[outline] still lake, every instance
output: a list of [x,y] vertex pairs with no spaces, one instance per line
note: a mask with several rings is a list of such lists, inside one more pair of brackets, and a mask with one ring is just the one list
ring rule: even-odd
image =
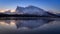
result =
[[[37,19],[25,19],[27,20],[23,19],[15,19],[17,20],[11,19],[3,19],[1,20],[0,18],[0,34],[33,34],[44,33],[42,34],[49,33],[56,33],[54,34],[59,33],[60,33],[60,18],[41,18]],[[14,18],[15,18],[15,17],[14,16]]]

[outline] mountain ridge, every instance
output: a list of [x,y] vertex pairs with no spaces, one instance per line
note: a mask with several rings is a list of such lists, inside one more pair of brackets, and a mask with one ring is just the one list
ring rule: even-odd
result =
[[[34,6],[30,6],[32,5],[25,7],[19,7],[18,5],[15,11],[17,12],[13,13],[8,12],[11,10],[9,10],[5,13],[5,15],[10,16],[8,15],[13,16],[21,16],[21,15],[25,16],[23,15],[28,16],[33,16],[31,15],[40,16],[58,16],[55,14],[51,13],[48,11],[46,11],[38,7]],[[3,14],[3,15],[4,15],[4,14]]]
[[[41,15],[48,16],[54,14],[49,12],[50,11],[46,11],[38,7],[30,5],[31,6],[23,7],[19,7],[19,5],[16,9],[16,12],[21,12],[21,8],[22,9],[22,13],[25,14],[31,14],[34,15],[32,14],[37,15],[43,16]],[[56,16],[55,13],[54,16]],[[17,9],[18,8],[20,9]]]

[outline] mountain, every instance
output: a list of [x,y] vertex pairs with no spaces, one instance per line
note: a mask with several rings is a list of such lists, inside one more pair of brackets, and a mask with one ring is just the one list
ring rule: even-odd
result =
[[17,6],[16,11],[18,13],[29,14],[35,15],[46,16],[57,16],[55,14],[51,13],[48,11],[46,11],[38,7],[34,6],[30,6],[32,5],[25,7],[21,7]]
[[20,12],[19,13],[21,12],[25,14],[32,14],[43,15],[47,13],[44,11],[44,10],[34,6],[30,6],[26,7],[18,7],[16,8],[16,12]]
[[23,16],[28,17],[32,17],[30,16],[34,17],[32,16],[36,17],[39,16],[37,17],[41,16],[45,17],[43,16],[49,16],[53,17],[51,16],[56,17],[58,15],[51,13],[48,11],[46,11],[38,7],[34,6],[30,6],[32,5],[25,7],[19,7],[18,5],[15,11],[16,12],[11,12],[11,10],[6,11],[4,14],[6,16],[18,16],[22,17],[20,16],[25,17]]
[[60,13],[59,13],[55,15],[59,16],[57,17],[60,17]]
[[4,13],[6,14],[11,14],[11,11],[10,13],[11,10],[9,10]]
[[18,5],[15,11],[17,12],[14,13],[19,14],[23,13],[24,7],[20,7]]

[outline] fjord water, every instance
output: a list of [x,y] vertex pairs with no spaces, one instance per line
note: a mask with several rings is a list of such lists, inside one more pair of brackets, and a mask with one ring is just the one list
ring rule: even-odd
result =
[[3,20],[0,20],[0,34],[12,34],[13,33],[17,34],[21,33],[19,34],[31,33],[32,34],[33,33],[37,34],[38,33],[59,33],[60,31],[60,18],[41,18],[37,19],[33,19],[35,20],[29,19],[31,20],[27,19],[29,20],[19,20],[21,19],[15,20],[5,20],[7,19]]

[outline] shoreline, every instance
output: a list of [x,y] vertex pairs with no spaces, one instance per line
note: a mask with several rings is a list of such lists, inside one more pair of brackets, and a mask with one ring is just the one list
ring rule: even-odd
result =
[[57,18],[58,20],[58,17],[0,17],[0,20],[34,20],[45,19],[56,19]]

